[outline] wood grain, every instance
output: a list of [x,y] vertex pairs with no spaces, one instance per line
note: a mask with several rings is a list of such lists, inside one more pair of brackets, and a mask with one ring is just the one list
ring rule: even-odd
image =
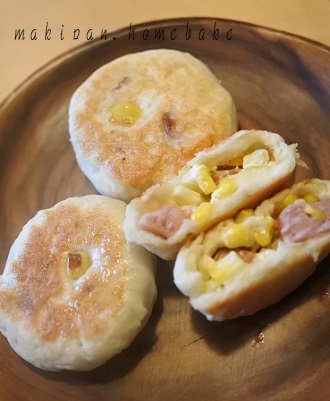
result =
[[[233,96],[237,106],[241,128],[259,128],[279,133],[289,142],[298,143],[302,159],[309,165],[309,170],[297,169],[295,180],[314,176],[330,179],[330,116],[330,50],[325,46],[280,32],[232,21],[199,18],[189,20],[193,35],[187,41],[185,37],[187,20],[171,20],[135,26],[135,41],[128,39],[128,28],[114,33],[116,40],[95,40],[63,55],[39,71],[18,88],[0,107],[0,159],[1,183],[0,210],[2,226],[0,233],[1,252],[0,257],[2,270],[10,247],[25,222],[37,212],[69,196],[88,194],[96,192],[77,166],[68,136],[67,110],[71,94],[95,69],[121,55],[146,49],[165,47],[188,51],[209,65]],[[330,371],[330,261],[327,257],[308,281],[281,302],[252,316],[221,323],[207,322],[204,317],[191,309],[172,282],[172,266],[160,260],[157,276],[159,296],[149,323],[127,350],[92,372],[80,373],[67,372],[47,373],[32,367],[13,352],[4,337],[0,337],[0,397],[1,401],[115,400],[248,400],[301,400],[328,401],[330,397],[329,375]],[[150,31],[164,26],[165,33],[177,28],[177,38],[173,41],[168,34],[164,40],[143,40],[142,34],[145,29]],[[232,28],[233,39],[227,41],[223,35],[217,42],[212,39],[215,21],[223,34]],[[198,32],[205,28],[206,40],[198,40]]]

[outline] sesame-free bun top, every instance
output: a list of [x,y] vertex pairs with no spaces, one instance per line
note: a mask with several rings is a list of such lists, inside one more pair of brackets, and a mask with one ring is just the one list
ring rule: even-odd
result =
[[70,198],[59,203],[50,209],[41,211],[25,225],[10,251],[3,274],[0,278],[0,329],[16,352],[23,358],[35,366],[47,370],[89,370],[100,365],[129,345],[135,336],[142,328],[150,314],[156,294],[152,256],[143,249],[126,241],[123,233],[122,226],[126,206],[123,202],[97,195],[90,195],[79,198]]
[[79,166],[100,193],[127,201],[139,195],[150,186],[174,175],[199,151],[210,146],[234,133],[237,127],[236,112],[233,99],[206,65],[189,54],[174,50],[160,49],[129,54],[114,60],[95,71],[76,91],[71,100],[69,110],[69,128],[71,140]]

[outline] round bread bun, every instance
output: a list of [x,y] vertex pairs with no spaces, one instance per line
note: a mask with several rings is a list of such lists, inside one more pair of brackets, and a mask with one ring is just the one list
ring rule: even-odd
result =
[[124,202],[97,195],[90,195],[80,198],[70,198],[49,209],[40,211],[23,228],[10,250],[3,274],[0,278],[0,329],[14,350],[24,359],[39,368],[52,371],[61,370],[90,370],[102,364],[128,346],[147,321],[152,309],[156,296],[156,290],[152,255],[140,247],[126,241],[122,228],[126,206]]
[[[249,248],[240,248],[226,249],[224,242],[226,230],[232,222],[232,219],[224,221],[202,234],[192,241],[187,241],[179,253],[174,268],[174,282],[183,294],[187,295],[193,308],[201,312],[210,320],[220,321],[252,314],[266,307],[279,301],[303,283],[315,270],[317,266],[330,252],[330,215],[324,215],[319,224],[327,224],[327,228],[322,233],[309,235],[306,239],[293,242],[282,238],[282,234],[269,245],[256,250],[252,260],[242,259],[237,266],[239,252],[245,252],[245,259]],[[299,199],[295,201],[306,206],[310,205],[302,198],[311,194],[329,205],[330,201],[330,181],[311,179],[295,184],[292,188],[283,190],[270,199],[263,201],[257,208],[253,216],[246,219],[242,224],[255,232],[257,219],[271,216],[277,220],[278,216],[277,207],[289,196],[296,195]],[[222,256],[222,264],[216,266],[215,256],[219,250],[227,252],[226,256]],[[293,231],[302,224],[296,222],[288,222]],[[309,218],[313,220],[313,215]]]
[[114,60],[95,71],[76,91],[72,97],[69,109],[69,130],[71,140],[78,164],[83,172],[101,194],[128,201],[137,196],[149,187],[176,174],[195,153],[233,134],[237,127],[236,111],[233,99],[206,65],[189,54],[174,50],[160,49],[130,54]]

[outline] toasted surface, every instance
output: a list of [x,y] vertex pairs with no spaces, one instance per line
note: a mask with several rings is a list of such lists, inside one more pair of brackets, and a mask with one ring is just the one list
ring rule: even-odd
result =
[[[165,259],[174,259],[183,243],[190,235],[196,235],[220,221],[232,216],[240,209],[258,205],[261,200],[270,196],[287,185],[296,166],[296,162],[299,157],[295,145],[287,145],[282,137],[277,134],[259,130],[241,130],[225,140],[213,146],[198,153],[193,159],[189,160],[184,168],[172,179],[150,188],[139,198],[132,200],[127,208],[124,228],[126,236],[129,240],[142,245],[152,252]],[[191,187],[191,182],[185,185],[185,178],[194,167],[203,166],[212,173],[219,167],[226,165],[233,160],[238,159],[256,149],[266,149],[272,157],[270,161],[259,166],[242,169],[233,175],[229,171],[228,175],[236,187],[233,193],[222,199],[216,199],[211,192],[207,197],[202,193],[202,202],[210,202],[212,210],[208,219],[200,225],[187,216],[177,231],[168,238],[164,238],[141,226],[142,217],[147,214],[159,211],[166,206],[175,204],[173,197],[174,190],[181,185]],[[188,201],[184,204],[177,205],[181,210],[186,207],[196,210],[196,206],[192,206]]]
[[[231,97],[206,65],[189,54],[173,50],[159,49],[127,55],[113,61],[94,72],[77,90],[71,100],[69,111],[69,128],[71,140],[79,166],[100,193],[125,200],[129,200],[139,195],[150,186],[177,173],[181,167],[199,151],[234,133],[237,126],[235,106]],[[132,102],[140,108],[140,114],[133,124],[120,123],[112,118],[112,107],[120,102]]]
[[[151,257],[146,251],[126,241],[123,233],[122,226],[126,205],[120,201],[96,195],[91,195],[80,198],[70,198],[49,209],[40,212],[26,224],[10,250],[4,272],[0,279],[0,328],[16,352],[26,360],[38,367],[50,370],[68,369],[77,370],[88,370],[101,364],[114,355],[126,348],[143,326],[150,313],[155,299],[156,291],[153,274],[153,265]],[[89,259],[86,272],[81,271],[77,278],[73,278],[68,272],[67,254],[76,255],[80,252],[87,254]]]
[[[230,220],[221,223],[199,236],[193,241],[187,242],[181,250],[177,258],[174,269],[174,279],[177,286],[183,293],[189,297],[191,305],[204,314],[211,320],[223,320],[251,314],[280,300],[299,286],[314,272],[318,263],[330,253],[330,235],[329,231],[299,242],[293,242],[281,239],[257,252],[252,261],[242,265],[233,275],[218,281],[205,275],[207,271],[206,262],[211,263],[217,249],[225,247],[220,238]],[[318,196],[320,200],[330,203],[330,181],[313,180],[307,180],[277,194],[272,198],[264,201],[255,211],[255,215],[260,216],[271,215],[277,218],[275,205],[282,201],[289,193],[301,196],[308,194],[313,194]]]

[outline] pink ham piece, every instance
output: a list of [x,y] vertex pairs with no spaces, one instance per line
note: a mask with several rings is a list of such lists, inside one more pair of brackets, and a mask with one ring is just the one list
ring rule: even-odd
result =
[[167,239],[173,235],[174,233],[178,231],[182,224],[184,219],[190,218],[191,213],[191,209],[192,208],[188,207],[181,209],[174,205],[165,205],[160,208],[152,212],[146,214],[141,217],[138,224],[140,228],[144,230],[152,233],[163,238]]
[[218,184],[220,180],[221,179],[230,175],[238,174],[241,169],[240,167],[227,166],[223,166],[226,168],[217,170],[211,172],[211,175],[215,183]]
[[279,225],[282,238],[285,242],[302,242],[311,239],[320,234],[325,233],[330,231],[330,201],[322,201],[314,202],[312,206],[323,213],[325,217],[318,217],[307,214],[304,210],[304,202],[297,201],[283,209],[279,216]]
[[[255,252],[242,248],[236,248],[235,251],[240,258],[246,263],[251,263],[255,256]],[[219,248],[213,256],[213,259],[217,261],[227,255],[228,253],[233,251],[232,249],[224,248]]]

